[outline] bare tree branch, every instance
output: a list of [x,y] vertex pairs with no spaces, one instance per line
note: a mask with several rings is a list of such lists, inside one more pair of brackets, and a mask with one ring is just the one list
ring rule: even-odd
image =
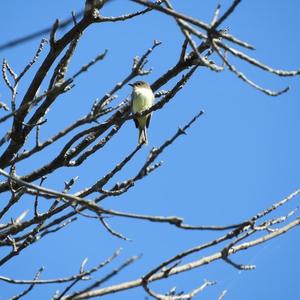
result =
[[[54,294],[53,299],[87,299],[138,287],[144,288],[145,293],[156,299],[191,299],[216,282],[207,281],[190,291],[177,291],[173,287],[165,293],[157,293],[152,287],[152,282],[157,281],[220,261],[239,270],[252,270],[255,266],[236,261],[233,254],[254,247],[286,233],[300,224],[297,207],[290,208],[287,204],[300,194],[300,189],[245,220],[235,221],[228,225],[188,225],[181,216],[166,216],[146,213],[135,213],[129,209],[125,212],[113,209],[115,199],[127,193],[143,180],[157,173],[162,165],[161,156],[181,136],[204,114],[201,109],[194,117],[155,147],[148,149],[139,145],[131,147],[117,160],[109,149],[112,140],[118,139],[126,128],[126,123],[166,108],[166,104],[171,105],[182,89],[188,89],[188,83],[198,70],[209,70],[221,72],[227,69],[251,87],[271,96],[278,96],[288,91],[289,87],[276,91],[260,86],[240,70],[240,65],[246,63],[257,69],[282,77],[294,77],[300,75],[300,70],[276,69],[256,59],[253,54],[249,55],[247,50],[254,50],[253,46],[230,33],[228,28],[221,27],[233,14],[237,14],[241,0],[232,0],[227,9],[221,14],[221,3],[216,6],[210,23],[176,10],[171,0],[131,0],[133,5],[140,6],[142,10],[105,16],[103,9],[111,0],[85,0],[82,10],[63,21],[55,20],[49,28],[0,46],[0,51],[45,34],[49,36],[49,46],[44,38],[32,55],[32,59],[21,67],[12,65],[9,58],[3,59],[2,68],[3,85],[9,96],[0,101],[0,122],[2,131],[0,139],[1,152],[0,157],[0,190],[2,202],[0,212],[0,246],[3,250],[0,259],[0,265],[11,262],[25,250],[50,234],[56,234],[78,220],[87,221],[92,219],[97,226],[103,226],[111,239],[117,238],[128,242],[125,230],[109,221],[113,219],[133,220],[138,224],[144,221],[156,226],[167,224],[182,230],[219,231],[200,244],[174,253],[149,270],[141,270],[143,275],[132,281],[125,279],[123,283],[115,285],[108,282],[140,257],[133,256],[105,275],[95,277],[95,273],[112,262],[119,255],[120,249],[106,260],[86,270],[87,258],[83,260],[76,274],[48,279],[40,279],[41,268],[31,281],[8,276],[0,276],[0,281],[13,285],[27,285],[25,290],[11,299],[19,299],[29,294],[36,285],[45,286],[53,284],[59,285],[59,290]],[[156,40],[142,55],[134,57],[127,70],[121,70],[124,75],[109,87],[101,87],[101,94],[87,107],[83,105],[84,113],[63,127],[54,130],[43,140],[44,133],[57,121],[48,111],[63,100],[64,95],[74,87],[80,85],[80,76],[98,62],[106,57],[107,49],[69,75],[68,71],[77,57],[76,52],[88,29],[93,25],[103,29],[114,27],[117,22],[128,22],[135,18],[145,20],[144,15],[151,12],[167,19],[173,19],[174,28],[179,34],[172,36],[175,40],[182,34],[184,38],[175,54],[170,52],[173,61],[159,74],[147,65],[148,60],[157,58],[151,53],[163,43]],[[157,100],[150,108],[135,114],[131,112],[131,101],[126,84],[152,73],[150,86]],[[92,171],[85,184],[77,181],[87,161],[93,162],[97,153],[104,154],[109,163],[109,169],[97,168],[97,172]],[[48,188],[44,186],[45,176],[51,176],[46,185],[52,185],[53,179],[59,188]],[[112,77],[114,67],[104,74]],[[226,293],[225,289],[217,300],[223,299]],[[40,64],[35,69],[31,67],[40,60]],[[284,212],[279,214],[279,208],[284,206]],[[196,259],[191,254],[203,255]],[[63,28],[67,28],[63,34],[59,31]],[[14,70],[22,70],[18,75]]]
[[[250,248],[274,238],[300,225],[300,217],[273,233],[270,233],[254,240],[244,243],[234,247],[229,251],[229,256],[240,251]],[[116,285],[110,286],[109,287],[84,293],[74,299],[74,300],[87,299],[102,296],[107,294],[114,293],[137,287],[143,285],[143,278],[141,278],[136,280],[130,281]],[[167,274],[170,276],[191,270],[202,266],[222,258],[222,252],[217,252],[213,254],[194,261],[174,268]],[[159,280],[166,277],[165,272],[161,272],[157,273],[149,278],[148,282]]]

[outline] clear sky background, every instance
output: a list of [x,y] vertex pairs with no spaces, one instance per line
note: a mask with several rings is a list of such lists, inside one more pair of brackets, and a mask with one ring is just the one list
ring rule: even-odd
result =
[[[108,208],[137,213],[183,217],[186,223],[197,225],[227,225],[245,220],[300,187],[299,153],[300,105],[300,91],[299,78],[279,78],[232,59],[232,62],[260,85],[276,90],[292,85],[288,93],[276,98],[269,97],[251,88],[227,71],[218,74],[200,68],[193,78],[168,106],[154,114],[149,132],[149,145],[139,153],[136,159],[109,185],[133,175],[145,159],[151,147],[159,145],[202,108],[206,112],[189,131],[187,135],[180,138],[162,154],[163,166],[122,196],[108,199],[102,204]],[[179,252],[207,241],[222,234],[207,232],[188,232],[165,225],[115,218],[110,220],[111,227],[133,240],[127,243],[111,236],[95,220],[81,219],[56,234],[46,237],[1,268],[0,275],[21,279],[31,279],[39,266],[46,266],[41,278],[65,277],[77,273],[82,260],[88,256],[90,267],[107,258],[119,247],[123,248],[122,255],[109,267],[93,277],[100,278],[132,255],[144,254],[142,258],[111,281],[110,284],[138,278],[164,260]],[[107,24],[96,24],[87,29],[75,54],[69,70],[69,76],[105,49],[109,50],[107,57],[77,79],[75,89],[60,98],[47,116],[48,122],[41,131],[43,140],[86,113],[95,99],[102,96],[130,71],[133,57],[144,53],[156,38],[163,42],[150,57],[148,66],[153,68],[153,73],[143,79],[151,83],[177,61],[183,39],[175,23],[171,18],[153,12],[125,23]],[[216,299],[223,289],[228,289],[227,300],[273,299],[299,299],[299,228],[287,234],[249,251],[233,256],[234,261],[245,264],[256,264],[256,270],[240,272],[221,261],[151,286],[159,292],[165,292],[175,285],[180,290],[188,291],[201,284],[204,279],[217,281],[217,285],[206,290],[195,299]],[[257,51],[247,53],[276,68],[287,69],[300,69],[299,1],[253,0],[243,2],[225,24],[233,35],[254,45]],[[0,44],[51,25],[56,18],[64,19],[70,16],[72,10],[81,11],[84,1],[57,0],[47,1],[30,0],[26,1],[2,0],[0,4]],[[45,184],[48,188],[62,189],[64,179],[80,176],[74,192],[92,183],[112,167],[135,147],[138,134],[132,122],[127,122],[116,137],[101,151],[76,169],[63,169],[48,178]],[[173,5],[180,11],[209,22],[218,1],[174,0]],[[38,46],[39,39],[0,53],[1,60],[5,57],[18,73],[30,60]],[[44,155],[37,155],[27,162],[18,164],[18,174],[23,175],[53,158],[59,148],[53,147]],[[103,10],[106,16],[128,13],[136,10],[138,6],[124,0],[115,0]],[[27,299],[49,299],[58,286],[37,286]],[[143,290],[139,288],[118,294],[106,296],[106,299],[146,299]],[[0,282],[0,300],[6,299],[25,288]],[[19,101],[38,66],[35,66],[26,76],[20,86]],[[285,214],[299,205],[299,198],[276,214]],[[9,94],[2,80],[0,85],[1,101],[8,99]],[[15,218],[29,203],[21,203],[8,217]],[[118,94],[120,101],[130,93],[129,85]],[[220,249],[215,249],[188,258],[185,262]],[[223,12],[232,1],[222,0]],[[33,202],[32,197],[25,197],[22,201]],[[1,137],[4,130],[0,127]],[[42,90],[47,86],[45,81]]]

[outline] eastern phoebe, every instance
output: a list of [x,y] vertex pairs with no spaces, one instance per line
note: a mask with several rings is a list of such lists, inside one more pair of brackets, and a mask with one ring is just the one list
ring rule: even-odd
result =
[[[150,108],[153,104],[154,99],[154,95],[151,88],[148,83],[142,81],[138,81],[134,83],[129,85],[133,87],[133,90],[131,96],[131,107],[132,113],[142,112]],[[147,129],[149,125],[152,113],[140,117],[134,118],[135,125],[139,130],[139,136],[138,143],[139,145],[143,144],[147,145],[148,141],[147,136]]]

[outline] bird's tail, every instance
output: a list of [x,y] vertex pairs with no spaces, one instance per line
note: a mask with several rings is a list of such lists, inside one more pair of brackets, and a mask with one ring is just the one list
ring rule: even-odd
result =
[[138,143],[139,145],[143,144],[147,145],[148,144],[147,133],[146,127],[142,128],[139,128],[139,136]]

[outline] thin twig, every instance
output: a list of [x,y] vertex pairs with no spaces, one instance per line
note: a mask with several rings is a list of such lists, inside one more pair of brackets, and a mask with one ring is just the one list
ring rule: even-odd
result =
[[282,94],[287,92],[290,88],[291,87],[287,87],[279,91],[273,91],[262,87],[258,85],[254,82],[247,78],[246,75],[236,69],[234,65],[230,63],[226,57],[221,52],[219,48],[213,40],[212,39],[212,44],[214,49],[225,64],[231,72],[232,72],[239,78],[252,87],[268,95],[269,96],[274,96],[272,97],[278,96]]
[[14,279],[2,276],[0,276],[0,280],[8,283],[20,285],[24,285],[31,284],[38,285],[49,284],[62,283],[69,282],[75,280],[79,278],[82,280],[88,280],[89,278],[88,276],[109,264],[110,263],[117,257],[119,256],[122,250],[121,248],[117,250],[111,255],[111,256],[104,261],[100,263],[96,266],[90,269],[91,270],[83,271],[83,270],[77,274],[69,277],[64,278],[48,279],[44,279],[44,280],[36,278],[32,280],[24,280]]
[[25,290],[19,294],[11,298],[11,300],[18,300],[29,293],[34,287],[36,283],[33,281],[39,280],[37,279],[41,276],[40,275],[44,269],[42,266],[35,275],[34,278],[34,279],[30,286]]
[[93,289],[98,287],[107,281],[121,272],[122,270],[130,265],[140,258],[140,256],[134,256],[125,261],[125,262],[115,269],[99,280],[95,281],[94,283],[87,287],[79,291],[74,293],[70,296],[63,297],[62,299],[65,300],[77,299],[78,297],[81,298],[81,295],[86,293],[92,290]]
[[17,77],[15,81],[18,83],[26,73],[37,60],[39,57],[45,46],[48,42],[46,39],[42,39],[38,48],[38,49],[35,54],[32,60],[27,64],[23,70]]

